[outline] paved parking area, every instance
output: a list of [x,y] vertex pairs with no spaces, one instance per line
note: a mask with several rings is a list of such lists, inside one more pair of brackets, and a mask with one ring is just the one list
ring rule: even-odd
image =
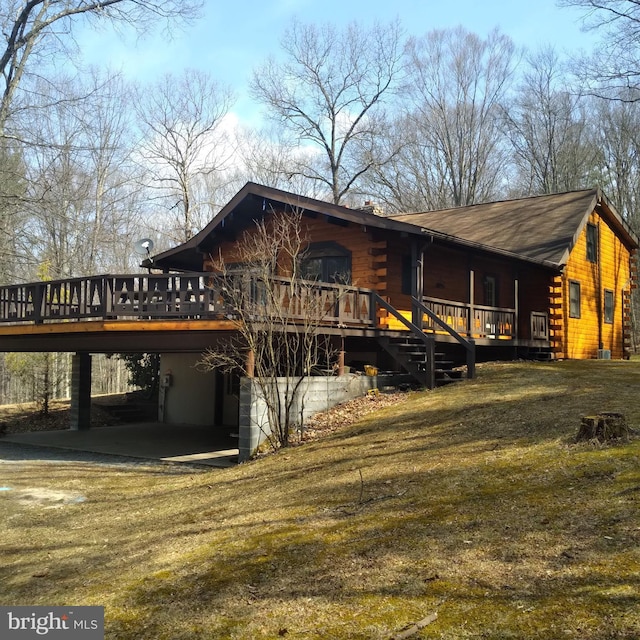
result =
[[82,456],[96,460],[96,455],[107,460],[115,456],[133,459],[195,464],[217,467],[228,467],[237,464],[238,454],[237,441],[226,435],[216,432],[215,428],[186,425],[167,425],[159,423],[146,423],[92,428],[85,431],[62,430],[9,434],[0,438],[0,459],[30,459],[39,454],[47,459],[68,459],[71,452],[77,458]]

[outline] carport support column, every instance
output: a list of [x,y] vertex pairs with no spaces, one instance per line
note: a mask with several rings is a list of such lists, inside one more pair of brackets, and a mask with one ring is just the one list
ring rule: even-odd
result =
[[260,412],[258,388],[254,378],[242,377],[240,379],[239,404],[239,440],[238,444],[239,452],[239,462],[244,462],[250,460],[255,453],[262,440],[266,437],[262,431],[257,421],[256,416],[260,413],[264,413],[264,406],[262,407],[263,411]]
[[91,399],[91,355],[88,353],[77,353],[72,356],[71,404],[70,409],[70,430],[86,430],[90,428]]

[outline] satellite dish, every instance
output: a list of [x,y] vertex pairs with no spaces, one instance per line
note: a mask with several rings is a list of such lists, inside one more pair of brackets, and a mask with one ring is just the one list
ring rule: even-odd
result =
[[136,254],[147,257],[150,257],[150,253],[154,246],[154,244],[152,240],[148,238],[142,238],[144,239],[137,240],[134,244],[134,250]]

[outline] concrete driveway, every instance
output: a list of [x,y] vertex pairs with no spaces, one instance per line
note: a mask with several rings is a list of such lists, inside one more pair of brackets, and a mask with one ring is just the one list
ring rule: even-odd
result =
[[34,447],[102,454],[168,462],[178,462],[219,467],[228,467],[237,464],[238,456],[237,439],[215,432],[214,428],[189,425],[168,425],[160,423],[142,423],[113,426],[98,427],[83,431],[62,430],[9,434],[0,438],[0,458],[2,458],[3,445],[26,445]]

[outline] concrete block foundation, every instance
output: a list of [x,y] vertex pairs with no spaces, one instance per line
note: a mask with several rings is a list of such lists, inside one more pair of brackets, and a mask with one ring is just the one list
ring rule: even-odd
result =
[[[297,423],[303,422],[311,416],[348,400],[364,395],[369,389],[376,388],[378,379],[374,376],[350,375],[340,376],[317,376],[307,377],[302,381],[292,407],[293,418],[292,422]],[[253,456],[260,445],[267,439],[270,429],[266,406],[259,383],[255,378],[242,378],[240,384],[239,433],[239,462],[247,461]],[[273,384],[277,384],[283,394],[286,386],[286,378],[278,378]]]

